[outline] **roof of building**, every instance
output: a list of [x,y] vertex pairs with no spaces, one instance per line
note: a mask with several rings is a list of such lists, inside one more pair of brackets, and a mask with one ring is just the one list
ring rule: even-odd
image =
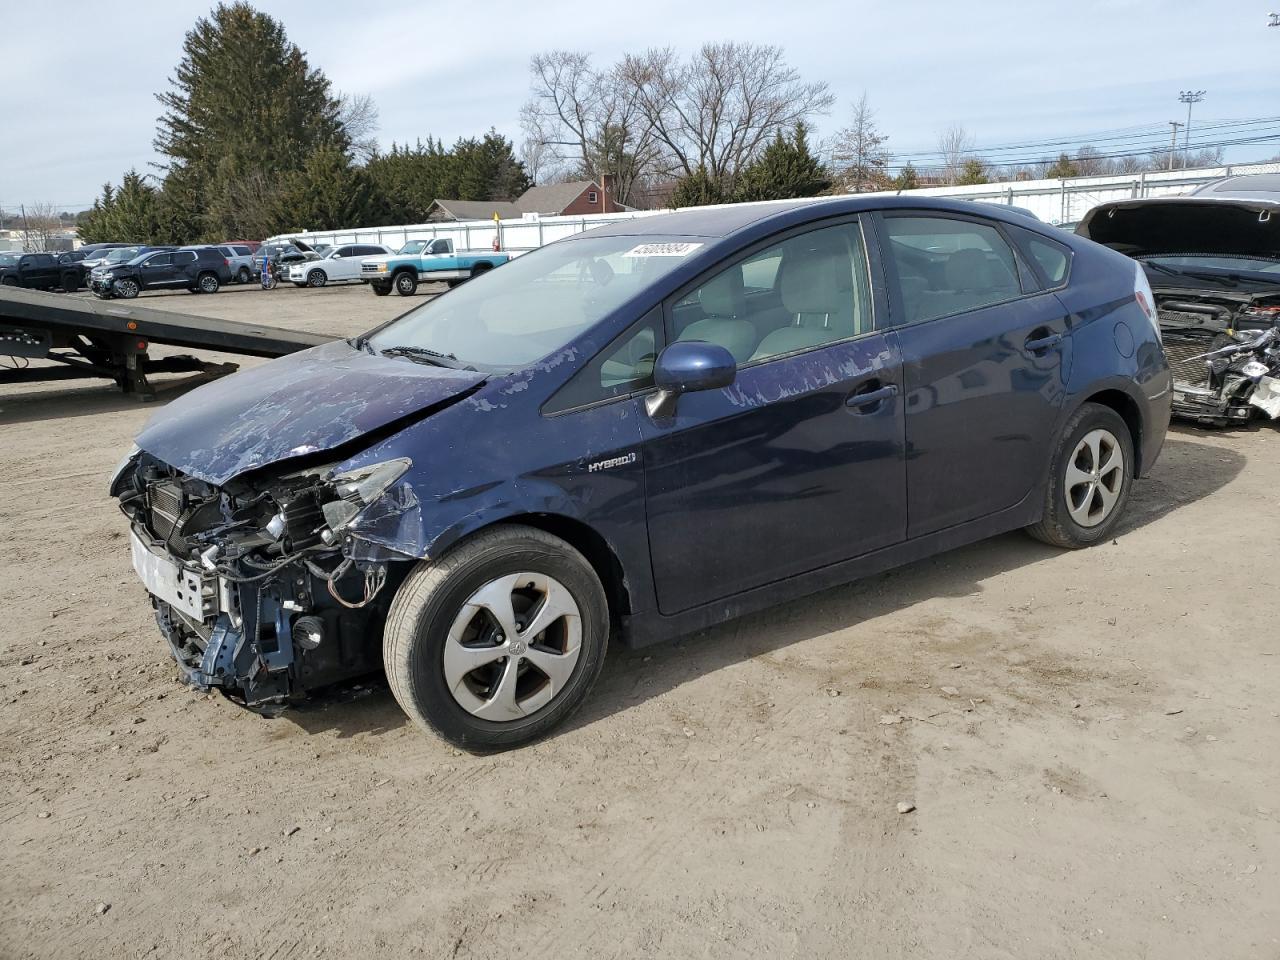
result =
[[524,213],[536,213],[548,215],[559,214],[584,192],[589,189],[599,189],[595,183],[583,180],[566,183],[551,184],[531,187],[515,201],[515,205]]
[[501,219],[519,218],[523,212],[515,203],[508,201],[474,201],[443,199],[436,198],[433,204],[458,220],[478,220],[491,219],[496,212]]

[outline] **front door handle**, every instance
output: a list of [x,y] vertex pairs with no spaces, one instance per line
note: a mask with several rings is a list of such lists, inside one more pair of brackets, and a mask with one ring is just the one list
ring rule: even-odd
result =
[[851,394],[845,399],[846,406],[861,412],[869,412],[883,402],[897,395],[898,385],[891,383],[884,386],[864,392]]
[[1027,340],[1024,345],[1026,350],[1031,353],[1040,353],[1046,351],[1060,343],[1064,337],[1061,333],[1055,333],[1043,337]]

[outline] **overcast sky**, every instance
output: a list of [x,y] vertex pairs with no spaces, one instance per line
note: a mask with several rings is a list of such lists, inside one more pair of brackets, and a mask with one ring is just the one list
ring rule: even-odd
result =
[[[805,78],[825,80],[839,99],[835,111],[816,122],[821,137],[845,124],[851,103],[865,88],[890,148],[900,153],[934,150],[940,130],[958,121],[984,146],[1045,141],[1186,119],[1180,89],[1205,89],[1196,119],[1280,116],[1280,28],[1267,28],[1267,3],[1244,0],[1078,0],[1067,4],[1037,0],[789,0],[648,0],[633,5],[492,0],[476,5],[418,0],[382,3],[317,0],[259,1],[257,6],[283,21],[290,36],[342,91],[371,94],[379,105],[381,142],[479,135],[492,126],[519,142],[519,108],[528,95],[528,59],[535,52],[556,48],[591,50],[601,63],[650,46],[672,45],[686,52],[707,41],[733,40],[780,44]],[[151,144],[158,105],[152,95],[165,87],[200,4],[133,0],[122,20],[111,7],[70,0],[65,4],[5,3],[4,75],[8,108],[0,116],[0,206],[49,200],[70,211],[89,205],[104,182],[155,159]],[[1280,141],[1232,147],[1227,159],[1241,161],[1280,153]],[[1248,128],[1255,134],[1280,132],[1277,125]],[[76,24],[50,33],[52,21]]]

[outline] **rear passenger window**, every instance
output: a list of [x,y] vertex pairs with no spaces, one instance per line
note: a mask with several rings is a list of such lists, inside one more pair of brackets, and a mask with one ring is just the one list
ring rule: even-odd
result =
[[871,331],[873,324],[865,251],[859,224],[850,222],[792,236],[724,269],[681,298],[672,308],[673,339],[704,341],[724,346],[740,365],[802,351]]
[[181,264],[194,262],[197,258],[196,251],[178,251],[172,255],[174,264]]
[[964,312],[1022,296],[1017,263],[1013,250],[994,227],[967,220],[919,216],[890,216],[885,219],[890,254],[896,266],[905,314],[898,322],[917,323]]

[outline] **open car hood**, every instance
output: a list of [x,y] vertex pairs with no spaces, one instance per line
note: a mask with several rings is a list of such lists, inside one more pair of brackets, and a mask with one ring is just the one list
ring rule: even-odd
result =
[[342,340],[286,356],[200,387],[173,401],[156,414],[136,439],[139,447],[171,466],[218,487],[245,471],[334,450],[372,432],[399,428],[424,417],[469,393],[486,378],[483,373],[438,367],[367,353]]
[[1198,253],[1230,256],[1234,255],[1280,257],[1280,201],[1263,199],[1216,199],[1208,197],[1192,196],[1121,201],[1102,204],[1089,211],[1076,229],[1077,234],[1131,256]]

